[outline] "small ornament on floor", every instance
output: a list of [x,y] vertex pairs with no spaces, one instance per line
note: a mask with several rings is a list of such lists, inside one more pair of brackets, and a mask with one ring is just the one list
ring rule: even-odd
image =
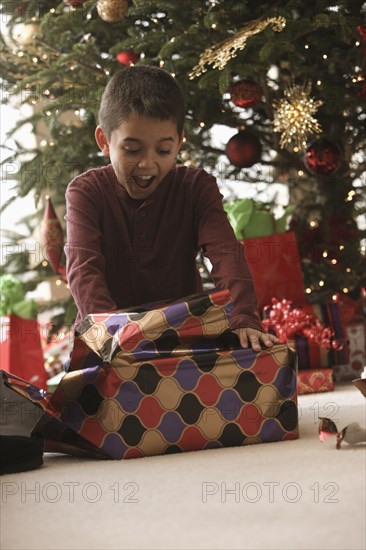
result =
[[366,429],[361,427],[357,422],[352,423],[348,425],[344,428],[342,430],[338,431],[337,427],[331,419],[323,417],[319,417],[319,438],[321,442],[323,442],[332,436],[336,436],[336,448],[340,449],[343,441],[350,445],[354,445],[366,442]]
[[365,366],[362,373],[361,374],[361,378],[355,379],[352,382],[360,391],[365,398],[366,396],[366,366]]

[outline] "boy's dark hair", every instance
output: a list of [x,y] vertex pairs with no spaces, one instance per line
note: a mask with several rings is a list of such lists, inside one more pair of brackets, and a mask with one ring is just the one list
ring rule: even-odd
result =
[[131,115],[143,115],[164,120],[172,119],[177,125],[178,135],[180,136],[183,129],[185,114],[184,98],[180,87],[174,77],[164,70],[157,67],[142,65],[140,66],[131,66],[120,70],[112,76],[106,87],[102,96],[99,112],[99,123],[109,140],[110,139],[112,131]]

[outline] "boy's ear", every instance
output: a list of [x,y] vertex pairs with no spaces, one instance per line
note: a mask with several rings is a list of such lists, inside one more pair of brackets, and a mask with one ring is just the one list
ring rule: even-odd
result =
[[102,128],[98,125],[95,131],[95,138],[98,145],[100,149],[103,153],[105,156],[109,156],[109,143],[106,135]]
[[185,134],[184,135],[184,130],[182,130],[179,141],[178,147],[178,151],[179,151],[183,143],[184,138]]

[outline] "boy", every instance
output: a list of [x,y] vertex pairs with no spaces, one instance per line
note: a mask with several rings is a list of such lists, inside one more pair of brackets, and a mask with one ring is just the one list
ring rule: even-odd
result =
[[176,165],[175,160],[184,139],[183,123],[185,115],[183,95],[175,79],[163,69],[147,66],[131,66],[116,73],[109,82],[102,97],[95,137],[101,152],[110,158],[111,163],[105,167],[92,169],[76,177],[69,185],[66,193],[67,213],[67,243],[65,247],[69,287],[78,307],[77,324],[89,313],[107,312],[151,302],[176,300],[202,291],[202,285],[195,261],[201,247],[213,265],[212,277],[217,289],[230,289],[234,308],[229,327],[239,336],[241,345],[259,351],[261,342],[269,347],[278,342],[277,338],[263,332],[260,321],[255,313],[256,301],[254,288],[241,246],[236,240],[222,205],[222,198],[214,178],[202,169]]

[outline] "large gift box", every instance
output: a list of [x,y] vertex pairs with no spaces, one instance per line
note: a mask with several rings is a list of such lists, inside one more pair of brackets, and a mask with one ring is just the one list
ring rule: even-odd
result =
[[46,411],[32,432],[45,440],[45,449],[74,453],[87,452],[91,455],[117,459],[294,439],[298,437],[296,378],[296,354],[284,344],[258,352],[240,347],[238,337],[227,328],[231,307],[228,290],[193,297],[152,310],[89,315],[77,328],[75,344],[76,357],[72,358],[70,371],[66,374],[53,394],[45,394],[16,377],[6,375],[7,384]]

